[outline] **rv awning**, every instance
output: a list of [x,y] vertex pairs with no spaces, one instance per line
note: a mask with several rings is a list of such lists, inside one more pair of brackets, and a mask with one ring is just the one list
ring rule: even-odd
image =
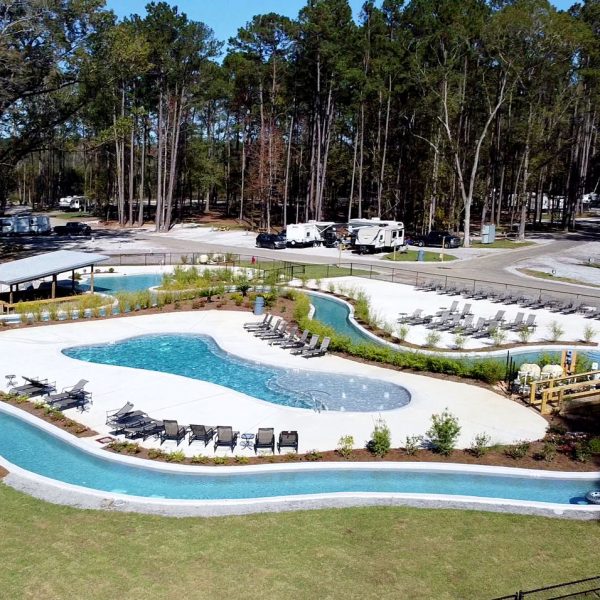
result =
[[108,260],[108,256],[92,253],[60,250],[6,263],[0,265],[0,284],[11,285],[27,282],[89,266]]

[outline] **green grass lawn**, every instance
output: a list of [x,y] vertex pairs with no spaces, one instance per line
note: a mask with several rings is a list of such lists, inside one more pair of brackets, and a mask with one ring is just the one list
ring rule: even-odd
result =
[[[418,250],[409,250],[405,253],[397,252],[394,259],[394,253],[386,254],[383,259],[398,262],[416,262],[418,258]],[[424,251],[424,262],[441,262],[440,259],[441,248],[439,252]],[[457,259],[457,257],[449,254],[444,249],[444,262],[452,261]]]
[[599,523],[463,511],[382,507],[313,511],[207,519],[193,518],[181,519],[96,511],[85,511],[43,503],[0,484],[0,597],[10,599],[154,599],[261,598],[312,599],[455,599],[487,598],[598,574]]
[[535,245],[535,242],[527,241],[514,241],[510,239],[496,239],[493,243],[489,244],[484,244],[479,241],[471,241],[471,247],[476,248],[509,249],[513,249],[525,247]]
[[306,277],[310,279],[320,279],[355,275],[360,276],[369,274],[369,270],[351,269],[343,266],[339,267],[333,264],[313,264],[287,263],[280,261],[265,261],[257,258],[256,264],[252,264],[248,261],[242,261],[239,266],[241,267],[271,270],[284,268],[285,265],[294,264],[294,277],[300,277],[303,271]]

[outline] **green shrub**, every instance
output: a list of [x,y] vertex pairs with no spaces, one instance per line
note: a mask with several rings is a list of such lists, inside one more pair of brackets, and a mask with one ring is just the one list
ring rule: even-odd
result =
[[425,340],[425,346],[431,348],[436,347],[440,341],[441,339],[441,335],[439,332],[435,331],[431,331],[426,335]]
[[513,445],[506,446],[504,450],[505,455],[515,460],[521,459],[527,456],[530,448],[530,444],[524,440]]
[[495,346],[501,346],[505,342],[507,335],[506,331],[498,327],[494,328],[490,334],[490,336],[493,341]]
[[518,333],[518,335],[521,342],[525,344],[529,342],[529,340],[533,333],[533,329],[532,329],[525,325],[523,325],[519,328]]
[[344,458],[348,459],[352,456],[354,444],[354,437],[350,435],[346,435],[339,438],[338,442],[337,453]]
[[473,440],[469,449],[472,454],[478,458],[484,456],[490,449],[490,445],[491,439],[489,435],[485,433],[482,433],[475,436],[474,440]]
[[454,449],[460,433],[461,429],[457,418],[446,409],[440,414],[432,414],[431,419],[432,424],[430,428],[426,433],[430,444],[435,452],[445,455],[449,455]]
[[322,453],[316,450],[310,450],[304,455],[304,459],[307,461],[312,462],[321,460],[323,457]]
[[406,436],[405,441],[405,451],[407,455],[414,456],[421,447],[423,441],[423,437],[419,435],[415,435],[411,436]]
[[167,453],[161,449],[153,448],[152,448],[148,450],[148,458],[153,459],[165,459],[167,455]]
[[591,454],[589,445],[587,441],[582,441],[574,445],[573,451],[573,457],[577,462],[586,463],[590,458]]
[[409,326],[405,324],[402,324],[397,327],[396,332],[397,337],[401,342],[405,341],[407,337],[410,330]]
[[218,465],[222,465],[227,464],[228,460],[227,457],[221,456],[216,456],[211,460],[213,460],[213,464]]
[[244,456],[240,456],[236,455],[234,458],[234,462],[238,464],[247,464],[250,462],[249,461],[248,457]]
[[391,433],[389,428],[384,420],[380,418],[375,423],[371,438],[367,444],[367,449],[373,454],[379,457],[385,456],[389,451],[391,447]]
[[207,464],[210,460],[210,458],[201,454],[200,454],[193,456],[191,459],[191,463],[194,464]]
[[595,437],[591,439],[590,439],[588,443],[588,448],[591,454],[600,454],[600,437]]
[[180,450],[179,451],[175,451],[168,453],[165,457],[167,462],[177,463],[181,463],[185,461],[186,456],[184,452]]
[[559,341],[565,332],[564,328],[556,321],[552,321],[548,326],[549,336],[550,341],[554,342]]
[[584,341],[588,343],[592,342],[597,332],[594,328],[594,327],[589,324],[587,325],[586,325],[584,329],[583,336]]
[[461,350],[464,348],[466,341],[466,336],[461,332],[463,331],[458,331],[454,336],[454,345],[456,349]]
[[545,442],[541,450],[534,454],[534,459],[538,460],[542,460],[546,462],[552,462],[556,456],[557,450],[556,444],[549,442]]
[[236,306],[241,306],[243,302],[243,295],[240,293],[232,293],[230,297],[233,302],[234,302]]

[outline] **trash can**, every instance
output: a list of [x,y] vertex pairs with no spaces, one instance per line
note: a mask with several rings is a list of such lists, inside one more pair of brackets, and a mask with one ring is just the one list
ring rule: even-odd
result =
[[264,297],[259,296],[255,298],[254,309],[254,315],[258,316],[263,314],[264,310]]
[[418,262],[424,262],[425,258],[425,252],[422,248],[418,250],[418,256],[417,258]]

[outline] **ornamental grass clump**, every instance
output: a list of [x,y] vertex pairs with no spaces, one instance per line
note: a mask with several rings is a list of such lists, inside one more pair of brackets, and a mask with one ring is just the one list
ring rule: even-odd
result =
[[431,417],[431,427],[426,433],[429,442],[434,452],[447,456],[453,451],[456,445],[461,429],[457,418],[446,409],[440,414],[433,414]]

